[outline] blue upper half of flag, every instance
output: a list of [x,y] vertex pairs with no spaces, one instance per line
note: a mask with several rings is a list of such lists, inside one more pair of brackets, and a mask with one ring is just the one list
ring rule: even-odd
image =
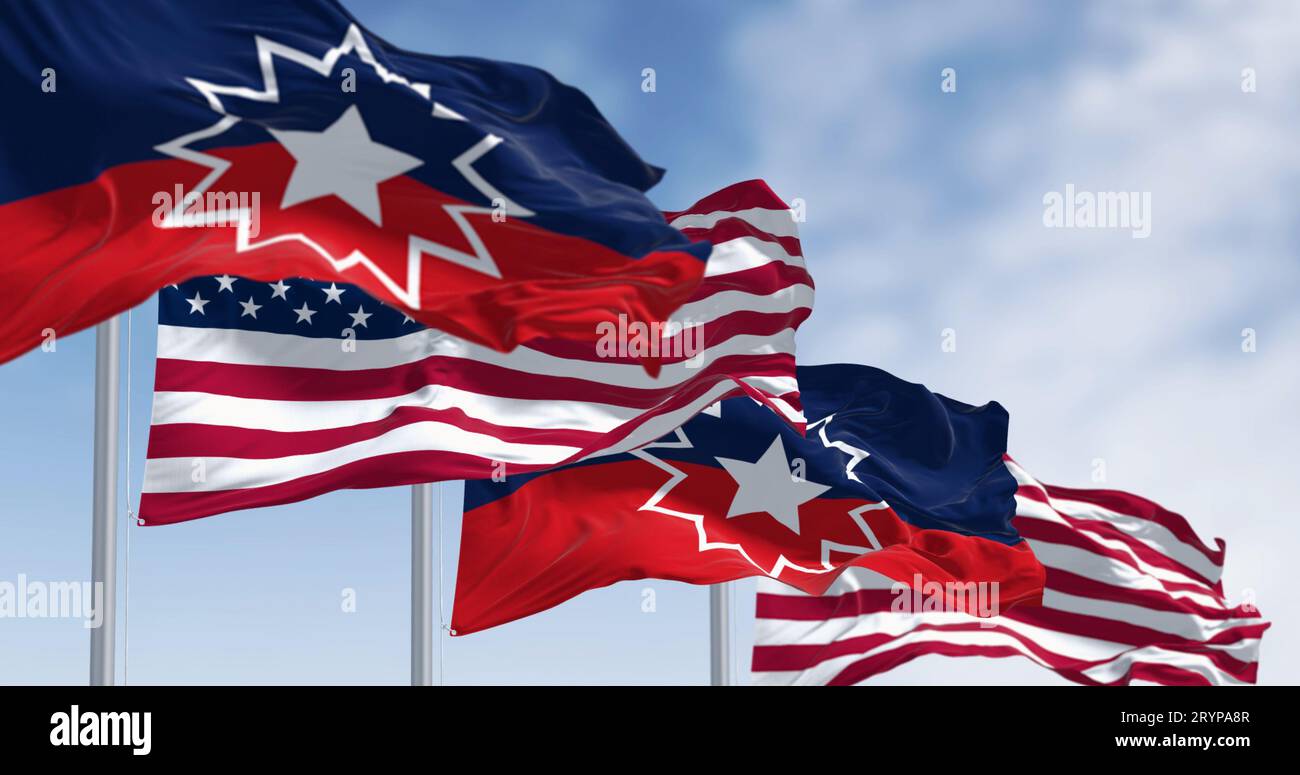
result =
[[[361,112],[372,141],[423,161],[405,175],[451,197],[484,207],[507,201],[528,210],[530,222],[556,233],[585,238],[635,259],[655,250],[684,250],[703,260],[709,249],[692,243],[669,226],[644,194],[664,172],[640,159],[583,93],[537,68],[476,58],[434,56],[401,50],[364,29],[336,0],[227,0],[215,3],[139,0],[108,2],[3,0],[0,4],[0,93],[5,94],[5,126],[0,138],[0,205],[91,181],[118,165],[172,158],[158,147],[190,136],[185,148],[197,152],[274,142],[270,130],[322,132],[353,107]],[[492,149],[474,158],[467,174],[465,154],[487,140]],[[209,131],[223,119],[234,118],[219,131]]]
[[[798,367],[800,394],[809,424],[806,436],[801,436],[768,409],[745,397],[724,400],[715,414],[703,413],[648,448],[660,459],[761,474],[751,466],[771,467],[767,475],[794,475],[820,487],[817,498],[854,498],[870,503],[885,501],[904,520],[917,528],[945,530],[1016,545],[1021,540],[1011,525],[1016,484],[1004,463],[1009,415],[996,401],[974,407],[937,394],[870,366],[838,364]],[[508,476],[504,482],[470,481],[465,484],[465,512],[508,495],[533,479],[549,475],[552,471]],[[574,466],[597,466],[631,458],[628,454],[591,459]]]

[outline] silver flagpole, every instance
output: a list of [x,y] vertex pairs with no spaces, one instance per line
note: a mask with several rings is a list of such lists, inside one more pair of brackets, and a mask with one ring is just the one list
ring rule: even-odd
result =
[[120,318],[114,317],[96,326],[94,430],[92,562],[92,590],[102,590],[101,624],[91,630],[90,685],[107,686],[115,684],[116,541],[117,533],[117,483],[118,467]]
[[730,636],[730,615],[727,582],[710,585],[710,685],[715,686],[726,686],[731,685],[730,655],[731,651]]
[[433,636],[434,632],[432,587],[433,579],[432,545],[433,519],[432,509],[433,485],[429,484],[412,485],[412,517],[411,616],[411,685],[416,686],[431,686],[433,682]]

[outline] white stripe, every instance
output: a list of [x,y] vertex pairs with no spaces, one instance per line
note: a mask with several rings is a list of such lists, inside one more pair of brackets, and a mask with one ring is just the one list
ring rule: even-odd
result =
[[[640,365],[564,358],[521,347],[510,354],[497,353],[429,329],[394,339],[355,342],[356,352],[343,352],[340,341],[244,330],[160,325],[158,329],[158,358],[197,360],[207,363],[306,368],[346,371],[392,368],[439,355],[487,363],[521,372],[521,378],[533,375],[579,378],[604,385],[646,389],[672,387],[698,376],[699,369],[683,362],[664,364],[659,377],[650,377]],[[698,357],[704,365],[727,355],[793,352],[794,328],[788,328],[772,336],[739,334],[703,350]]]
[[[142,493],[223,491],[273,485],[328,471],[351,462],[379,455],[404,452],[456,452],[485,458],[485,473],[491,473],[491,461],[528,465],[559,462],[578,452],[577,448],[555,445],[540,445],[505,442],[493,436],[467,431],[451,424],[429,421],[402,426],[377,437],[334,448],[323,452],[268,459],[246,459],[221,457],[181,458],[156,458],[147,460]],[[202,481],[194,481],[196,472],[202,470]],[[196,460],[201,461],[201,469],[196,467]]]
[[566,429],[599,432],[608,432],[643,413],[639,409],[591,402],[505,398],[475,393],[444,385],[430,385],[410,393],[386,398],[334,401],[290,401],[245,398],[196,392],[162,391],[155,393],[153,425],[193,423],[282,432],[299,432],[351,426],[384,419],[401,407],[424,407],[432,409],[459,408],[472,418],[502,426],[541,429]]
[[722,291],[700,300],[683,305],[672,317],[672,321],[708,324],[734,313],[743,311],[764,314],[787,314],[799,309],[812,309],[814,299],[814,289],[808,285],[798,284],[785,287],[767,295],[759,295],[737,290]]
[[800,268],[806,268],[803,256],[789,254],[781,245],[752,237],[743,237],[714,245],[706,265],[704,277],[708,278],[746,270],[777,262],[783,263]]
[[679,229],[695,228],[702,229],[712,229],[720,222],[727,219],[737,219],[745,221],[760,231],[778,237],[798,237],[798,229],[791,210],[781,210],[765,208],[750,208],[741,210],[683,214],[671,221],[673,227]]

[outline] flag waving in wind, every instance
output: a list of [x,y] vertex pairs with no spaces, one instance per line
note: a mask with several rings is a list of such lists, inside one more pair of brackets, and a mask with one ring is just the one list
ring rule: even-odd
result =
[[0,284],[7,310],[0,324],[0,363],[54,336],[69,335],[142,301],[160,287],[201,275],[229,273],[265,282],[299,276],[354,284],[419,321],[501,351],[536,337],[590,340],[602,320],[663,321],[690,296],[703,272],[707,250],[674,230],[643,194],[663,176],[631,150],[582,93],[533,68],[478,59],[430,56],[403,51],[370,34],[333,0],[231,0],[203,5],[156,0],[109,3],[47,0],[0,5],[0,89],[6,97],[5,130],[0,139]]
[[1023,656],[1073,682],[1090,685],[1126,685],[1136,681],[1169,685],[1229,685],[1256,682],[1261,638],[1270,625],[1249,600],[1230,604],[1223,588],[1224,543],[1206,544],[1184,517],[1143,498],[1120,491],[1074,489],[1041,484],[1010,458],[1005,463],[1017,482],[1015,525],[1047,569],[1042,606],[1020,607],[978,622],[948,611],[897,610],[894,580],[867,572],[846,573],[820,596],[811,597],[784,586],[760,581],[753,666],[757,684],[854,684],[926,655],[1001,657]]
[[656,442],[631,452],[503,481],[466,481],[461,550],[452,627],[462,635],[545,610],[582,592],[622,580],[651,577],[705,584],[766,575],[814,594],[825,589],[849,566],[865,567],[897,579],[994,585],[1003,608],[1040,598],[1043,569],[1011,525],[1015,483],[1001,462],[1006,443],[1007,414],[997,403],[972,408],[864,365],[798,367],[800,394],[809,423],[806,438],[749,398],[730,399]]
[[[262,282],[227,275],[198,278],[161,292],[153,416],[140,513],[146,525],[167,524],[234,510],[302,500],[331,490],[510,475],[640,446],[670,431],[722,396],[745,394],[769,407],[792,425],[803,427],[794,362],[794,331],[810,312],[814,295],[789,209],[762,181],[748,181],[717,192],[670,218],[690,236],[713,244],[706,277],[660,340],[651,340],[608,326],[608,340],[580,346],[573,342],[535,340],[506,355],[419,325],[399,311],[380,304],[353,286],[302,280]],[[664,365],[658,378],[644,373],[632,349],[654,348]]]

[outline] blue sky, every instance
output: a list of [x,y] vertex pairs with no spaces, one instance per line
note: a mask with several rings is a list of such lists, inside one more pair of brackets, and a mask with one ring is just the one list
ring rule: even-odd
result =
[[[802,362],[866,362],[973,404],[996,399],[1011,411],[1011,453],[1042,481],[1088,487],[1098,458],[1106,461],[1106,486],[1137,492],[1186,515],[1202,534],[1228,541],[1225,590],[1234,601],[1250,593],[1274,625],[1261,648],[1261,683],[1298,683],[1300,669],[1284,659],[1300,642],[1287,571],[1300,534],[1289,505],[1298,502],[1292,457],[1300,391],[1300,235],[1292,201],[1300,173],[1294,84],[1300,81],[1300,57],[1291,40],[1300,10],[1289,3],[945,4],[822,2],[494,2],[354,0],[346,5],[373,31],[411,50],[507,59],[538,65],[586,91],[643,156],[670,171],[651,198],[671,210],[734,181],[763,176],[783,197],[807,202],[802,244],[818,288],[817,308],[798,339]],[[403,683],[408,677],[409,494],[397,489],[337,493],[305,503],[131,533],[129,682],[133,683]],[[0,368],[0,425],[8,434],[0,476],[0,580],[88,578],[93,335],[80,334]],[[647,580],[592,592],[553,611],[485,633],[443,642],[447,683],[686,683],[707,681],[707,590]],[[89,635],[76,620],[0,620],[0,683],[82,683],[86,677]],[[1070,184],[1086,190],[1152,192],[1152,236],[1140,240],[1121,230],[1044,229],[1042,196]],[[1057,682],[1027,661],[927,658],[878,679],[884,683]],[[150,403],[156,307],[150,302],[132,317],[132,493],[138,489]],[[444,486],[444,597],[450,612],[460,487]],[[737,584],[737,662],[747,665],[753,582]],[[957,69],[957,93],[940,92],[940,70]],[[657,91],[641,92],[644,67],[656,68]],[[1256,330],[1257,352],[1241,351],[1243,328]],[[956,331],[957,352],[941,351],[941,330]],[[1257,71],[1257,92],[1240,89],[1245,67]],[[343,590],[356,590],[357,612],[341,611]],[[655,612],[642,612],[643,590],[655,590]]]

